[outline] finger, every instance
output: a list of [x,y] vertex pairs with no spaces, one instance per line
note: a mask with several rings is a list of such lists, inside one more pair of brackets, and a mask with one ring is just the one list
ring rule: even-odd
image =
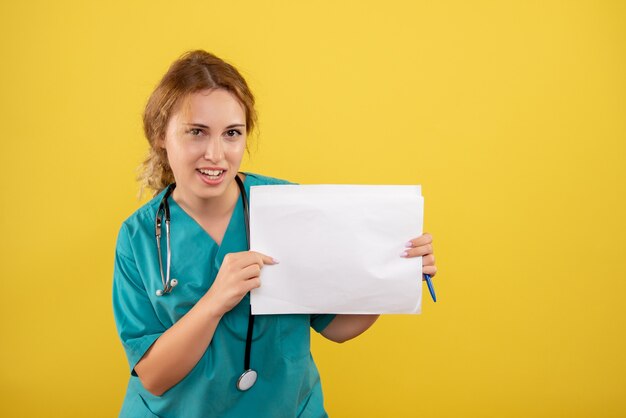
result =
[[419,237],[412,239],[408,242],[406,243],[406,247],[417,247],[428,244],[432,243],[433,239],[431,235],[428,233],[424,233]]
[[437,272],[437,267],[435,266],[423,266],[422,271],[423,274],[428,274],[432,277],[431,278],[435,276]]
[[253,289],[258,288],[262,285],[261,284],[260,278],[256,277],[245,281],[241,283],[241,288],[240,288],[243,294],[245,294],[249,292]]
[[254,278],[258,278],[260,275],[261,270],[262,266],[259,266],[261,265],[255,263],[243,268],[237,276],[239,280],[248,280]]
[[229,253],[225,255],[222,264],[224,265],[228,265],[235,269],[241,269],[249,265],[254,263],[254,261],[250,261],[257,257],[252,255],[250,251],[243,251],[241,252]]
[[434,254],[429,254],[422,257],[422,265],[425,266],[434,266],[435,264],[435,258]]
[[279,262],[273,258],[258,252],[250,251],[246,251],[244,252],[232,254],[234,255],[234,264],[237,268],[242,269],[246,267],[254,264],[259,266],[276,264]]
[[249,253],[255,256],[258,264],[263,265],[271,265],[278,264],[278,260],[274,259],[274,258],[264,254],[257,252],[253,251],[249,251]]
[[414,248],[409,248],[404,250],[401,254],[402,257],[406,257],[408,258],[420,256],[424,256],[433,253],[433,248],[432,244],[428,244]]

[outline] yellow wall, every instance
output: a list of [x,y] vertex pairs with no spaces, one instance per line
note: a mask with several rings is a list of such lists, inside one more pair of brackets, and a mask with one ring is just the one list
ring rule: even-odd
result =
[[626,415],[626,264],[624,257],[626,238],[626,3],[619,1],[324,1],[304,2],[278,1],[143,1],[84,2],[8,1],[0,3],[0,172],[3,183],[0,211],[0,359],[0,415],[8,417],[111,417],[119,411],[128,375],[127,364],[113,325],[110,297],[114,242],[119,225],[138,205],[134,172],[146,149],[139,118],[148,95],[171,61],[188,49],[205,48],[231,61],[241,69],[258,97],[261,127],[256,149],[243,169],[307,183],[422,184],[426,203],[426,229],[435,235],[439,274],[435,280],[440,302],[425,301],[422,316],[386,316],[365,336],[340,346],[315,338],[312,348],[322,374],[327,408],[333,417],[617,417]]

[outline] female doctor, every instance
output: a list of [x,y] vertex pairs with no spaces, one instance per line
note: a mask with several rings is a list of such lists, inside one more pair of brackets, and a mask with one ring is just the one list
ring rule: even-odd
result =
[[[192,51],[174,62],[150,97],[144,113],[144,130],[150,145],[150,153],[143,167],[143,183],[156,192],[155,197],[123,222],[117,239],[114,274],[113,303],[116,325],[129,362],[131,374],[120,417],[269,417],[326,417],[318,371],[310,353],[310,326],[331,341],[343,342],[361,334],[376,321],[378,315],[267,315],[251,318],[248,293],[261,285],[260,271],[279,263],[271,255],[249,251],[246,233],[246,198],[251,186],[288,183],[274,178],[238,172],[248,137],[256,122],[253,96],[237,69],[215,56],[203,51]],[[423,257],[423,274],[436,274],[431,237],[425,234],[406,243],[405,257]],[[160,228],[159,249],[155,242],[155,230]],[[159,228],[154,227],[158,216]]]

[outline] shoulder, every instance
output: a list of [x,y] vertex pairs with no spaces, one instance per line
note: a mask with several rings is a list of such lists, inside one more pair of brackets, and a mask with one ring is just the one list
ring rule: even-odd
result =
[[132,214],[123,222],[123,226],[132,229],[144,224],[148,224],[152,225],[155,220],[156,212],[166,190],[163,190],[154,197],[149,201],[139,208]]
[[254,173],[244,173],[246,176],[245,182],[247,186],[270,185],[295,184],[291,182],[286,180],[285,180]]
[[117,251],[128,256],[133,253],[133,242],[139,239],[150,237],[154,234],[154,228],[156,213],[165,191],[162,191],[149,201],[140,207],[125,220],[122,224],[119,231],[117,241]]

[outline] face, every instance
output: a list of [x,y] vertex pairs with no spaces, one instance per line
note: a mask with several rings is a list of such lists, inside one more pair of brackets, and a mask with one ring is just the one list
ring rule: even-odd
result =
[[177,184],[175,193],[189,204],[203,201],[218,201],[231,186],[240,166],[246,144],[246,120],[244,108],[233,94],[223,89],[210,89],[191,94],[171,117],[167,127],[165,139],[160,145],[166,149],[169,163]]

